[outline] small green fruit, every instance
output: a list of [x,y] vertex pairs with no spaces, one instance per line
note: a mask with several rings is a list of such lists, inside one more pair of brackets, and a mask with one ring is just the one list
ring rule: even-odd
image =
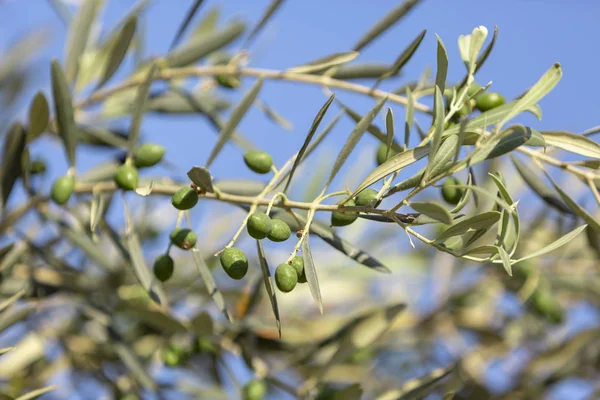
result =
[[238,77],[230,75],[217,75],[216,74],[215,79],[220,86],[229,89],[234,89],[240,87],[241,83]]
[[504,104],[505,100],[503,96],[497,93],[493,92],[487,92],[480,95],[476,100],[476,107],[479,111],[484,112],[500,106]]
[[74,177],[66,175],[58,178],[54,182],[51,189],[51,199],[56,203],[60,205],[64,205],[68,201],[72,194],[74,190],[75,185],[75,181]]
[[207,337],[200,337],[195,341],[194,351],[198,353],[216,353],[217,349],[216,347],[211,340]]
[[259,400],[263,399],[266,394],[267,389],[266,385],[263,381],[253,380],[245,385],[243,389],[243,396],[242,396],[244,400]]
[[471,114],[475,106],[475,100],[469,100],[471,101],[465,103],[456,113],[455,115],[460,118],[463,118]]
[[389,150],[388,156],[386,159],[387,145],[388,144],[382,143],[381,143],[378,148],[377,150],[376,157],[377,164],[380,165],[391,158],[395,155],[398,153],[393,149],[391,147]]
[[196,234],[192,230],[185,228],[176,228],[171,232],[170,237],[171,242],[178,247],[182,249],[187,250],[191,248],[196,244],[197,238]]
[[247,224],[247,230],[250,236],[256,239],[263,239],[267,237],[271,232],[273,228],[273,224],[271,218],[263,212],[256,212],[249,216]]
[[47,169],[46,164],[43,160],[37,159],[36,160],[32,160],[29,165],[29,172],[31,175],[40,174],[46,172]]
[[150,167],[155,165],[161,161],[166,151],[164,147],[157,144],[151,143],[145,143],[137,147],[133,152],[133,160],[136,167],[141,168],[146,167]]
[[304,265],[304,261],[302,256],[295,256],[292,260],[290,265],[296,270],[298,283],[306,283],[307,281],[305,274]]
[[379,193],[375,190],[371,189],[366,189],[361,192],[355,197],[354,201],[357,206],[365,206],[369,204],[374,200],[375,200],[378,194]]
[[525,260],[520,262],[513,265],[513,274],[520,277],[524,278],[528,278],[530,276],[534,273],[536,268],[535,267],[531,260]]
[[[482,88],[478,83],[474,82],[473,81],[469,87],[468,86],[467,92],[467,94],[470,98]],[[483,93],[479,93],[475,98],[476,98],[480,97]]]
[[288,293],[292,291],[296,285],[298,281],[298,277],[297,270],[292,266],[288,264],[284,263],[277,266],[275,273],[275,281],[277,286],[280,291],[284,293]]
[[451,185],[462,185],[462,183],[458,178],[451,177],[446,180],[442,186],[442,196],[447,203],[455,205],[458,204],[463,195],[463,189],[461,188],[451,187]]
[[162,358],[165,365],[172,367],[178,366],[182,364],[185,360],[185,352],[183,348],[179,346],[173,345],[164,348],[162,352]]
[[[354,222],[358,218],[355,212],[348,212],[334,211],[331,215],[331,226],[346,226]],[[351,199],[343,206],[356,206],[355,202]]]
[[532,295],[532,301],[535,308],[538,312],[550,321],[554,323],[561,323],[564,319],[564,310],[561,305],[552,294],[549,290],[539,289]]
[[273,161],[271,156],[268,153],[260,151],[250,151],[244,154],[244,160],[247,166],[253,171],[257,173],[264,174],[268,173],[273,165]]
[[288,239],[291,235],[291,230],[288,224],[280,219],[272,219],[272,229],[268,236],[267,236],[271,241],[276,242],[282,242]]
[[198,200],[198,195],[195,189],[188,186],[180,188],[173,196],[171,200],[172,204],[176,209],[181,210],[187,210],[193,208],[197,204]]
[[248,268],[248,262],[244,252],[237,248],[226,248],[221,254],[220,258],[220,262],[227,275],[234,279],[239,280],[243,278],[247,272]]
[[166,281],[172,276],[174,268],[174,262],[172,258],[167,254],[160,254],[156,259],[153,266],[153,269],[155,277],[162,282]]
[[123,190],[127,191],[130,190],[135,190],[137,187],[139,178],[137,169],[131,165],[124,164],[117,169],[114,176],[114,180],[117,186]]

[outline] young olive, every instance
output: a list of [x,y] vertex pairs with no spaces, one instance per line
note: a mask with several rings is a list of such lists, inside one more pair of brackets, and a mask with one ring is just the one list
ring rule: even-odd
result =
[[274,242],[282,242],[288,239],[291,235],[291,230],[288,224],[282,220],[276,218],[272,220],[272,229],[268,236],[267,235],[268,239]]
[[178,247],[185,250],[189,250],[191,248],[196,244],[197,238],[196,234],[192,230],[185,228],[175,228],[170,234],[170,239],[173,244]]
[[273,161],[271,156],[268,153],[260,151],[250,151],[244,154],[244,160],[247,166],[253,171],[260,174],[264,174],[268,173],[273,165]]
[[273,228],[273,224],[271,218],[263,212],[254,212],[249,218],[247,224],[247,230],[250,236],[256,239],[263,239],[267,237],[271,232]]
[[171,200],[172,204],[176,209],[181,210],[187,210],[193,208],[197,204],[198,200],[198,195],[195,189],[188,186],[183,187],[176,191]]
[[69,199],[74,191],[75,183],[74,177],[66,175],[61,177],[57,178],[54,182],[51,189],[51,199],[56,203],[60,205],[64,205]]
[[220,262],[227,275],[234,279],[239,280],[243,278],[246,274],[248,269],[248,262],[246,257],[244,253],[240,249],[231,247],[233,248],[227,248],[221,253],[220,258]]
[[137,169],[133,165],[124,164],[118,168],[114,175],[114,180],[117,186],[123,190],[127,191],[136,189],[138,184],[139,178]]
[[[358,218],[355,212],[350,212],[334,211],[331,215],[331,226],[346,226],[354,222]],[[350,199],[344,206],[352,207],[356,205],[354,200]]]
[[156,278],[162,282],[167,281],[172,276],[174,269],[174,262],[172,258],[167,254],[160,254],[156,259],[153,266],[153,271]]
[[298,281],[298,275],[296,269],[292,266],[286,263],[282,263],[276,268],[275,275],[275,281],[277,286],[280,291],[284,293],[288,293],[292,291],[295,287]]

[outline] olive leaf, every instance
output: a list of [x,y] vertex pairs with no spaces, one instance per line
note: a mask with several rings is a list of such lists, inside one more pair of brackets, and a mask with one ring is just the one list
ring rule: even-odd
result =
[[277,327],[280,339],[281,337],[281,324],[277,302],[274,282],[271,276],[269,268],[263,248],[260,240],[257,240],[257,246],[258,256],[261,268],[263,280],[271,305],[276,322]]
[[51,385],[43,388],[37,389],[26,393],[14,399],[17,400],[28,400],[33,399],[42,395],[48,393],[57,389],[59,385]]
[[218,308],[229,321],[232,322],[233,318],[227,309],[223,295],[218,288],[210,270],[204,261],[197,248],[195,247],[191,249],[193,258],[207,291]]
[[304,142],[295,159],[292,167],[288,175],[289,177],[284,188],[283,193],[287,192],[295,171],[297,167],[302,160],[313,137],[328,109],[335,97],[335,93],[333,93],[320,109],[314,119],[307,135]]
[[257,101],[255,105],[264,112],[266,117],[284,129],[289,131],[293,129],[292,123],[277,112],[276,110],[269,106],[263,101]]
[[66,61],[65,70],[67,82],[75,82],[78,72],[81,58],[88,42],[90,33],[94,25],[95,19],[103,3],[103,0],[84,0],[70,23],[65,52],[65,59]]
[[458,136],[450,136],[443,141],[437,152],[436,156],[431,159],[430,160],[422,176],[423,181],[426,182],[449,169],[452,160],[456,152],[456,148],[458,147]]
[[550,175],[546,171],[546,175],[564,202],[569,208],[573,210],[575,214],[583,219],[587,223],[588,227],[600,233],[600,221],[597,220],[588,212],[575,201],[554,181]]
[[582,135],[578,135],[570,132],[562,131],[542,131],[541,133],[547,145],[553,146],[561,149],[587,157],[600,159],[600,144]]
[[399,73],[402,68],[412,57],[416,51],[419,47],[426,34],[427,30],[425,29],[415,38],[399,56],[394,62],[389,71],[386,72],[380,76],[377,80],[376,85],[381,81]]
[[207,12],[205,16],[202,17],[190,35],[190,41],[204,36],[216,29],[219,17],[220,11],[218,7],[214,7],[209,11]]
[[406,15],[421,1],[419,0],[406,0],[388,13],[365,33],[357,42],[353,49],[355,51],[359,51],[368,45],[380,35]]
[[412,176],[397,184],[393,186],[384,194],[383,199],[392,195],[392,194],[414,188],[414,187],[418,186],[422,179],[422,176],[425,170],[425,167],[419,171]]
[[578,235],[585,229],[586,229],[587,225],[583,225],[579,227],[564,235],[560,238],[553,242],[536,251],[534,251],[519,259],[514,261],[515,264],[519,262],[541,256],[545,254],[555,250],[568,243],[572,240]]
[[[527,143],[533,136],[533,134],[530,128],[520,125],[514,125],[504,130],[500,139],[485,146],[490,149],[488,154],[484,158],[488,160],[492,159],[511,152],[521,146]],[[482,146],[482,151],[485,155],[485,150]],[[479,158],[475,157],[473,158],[477,159]],[[474,164],[477,161],[473,161]]]
[[456,365],[445,368],[439,368],[435,369],[426,375],[421,377],[408,380],[401,388],[388,391],[381,395],[377,400],[405,400],[426,398],[428,394],[432,393],[435,388],[440,382],[442,380],[456,370]]
[[[497,24],[494,28],[494,31],[492,39],[488,45],[485,49],[479,56],[475,63],[475,68],[473,72],[473,75],[478,72],[485,62],[491,53],[496,42],[498,33],[498,27]],[[464,87],[469,77],[470,72],[469,70],[463,79],[457,87],[460,88]]]
[[375,105],[357,124],[349,136],[338,156],[335,161],[326,184],[322,192],[325,192],[337,174],[352,151],[368,127],[377,115],[387,100],[387,96],[379,100]]
[[158,307],[153,303],[143,303],[133,300],[121,300],[116,306],[115,311],[124,313],[138,318],[146,324],[159,330],[165,334],[178,333],[187,333],[188,331],[187,327],[183,323],[173,316],[170,315],[162,309]]
[[108,201],[107,198],[108,196],[101,193],[97,193],[93,196],[90,208],[90,231],[94,232],[101,218],[104,214],[106,210],[107,202],[110,203],[110,198]]
[[194,16],[204,1],[205,0],[195,0],[193,4],[190,8],[186,14],[185,18],[179,27],[173,39],[169,48],[170,50],[174,48],[180,40],[183,34],[189,25]]
[[151,67],[146,76],[142,84],[138,88],[135,100],[132,109],[132,117],[128,139],[128,157],[132,156],[133,151],[139,140],[141,124],[145,109],[146,102],[148,98],[152,82],[157,70],[157,66],[155,62]]
[[101,88],[107,81],[109,81],[120,66],[128,51],[136,30],[137,22],[137,17],[134,15],[129,18],[121,29],[116,35],[114,41],[110,43],[110,48],[107,55],[107,60],[104,66],[102,74],[95,89]]
[[509,254],[508,254],[504,248],[500,246],[496,246],[496,247],[504,268],[508,275],[511,276],[513,275],[512,270],[512,266]]
[[[431,139],[431,149],[429,153],[428,164],[426,168],[424,176],[429,176],[430,172],[433,167],[433,162],[436,158],[437,153],[442,141],[442,136],[444,129],[444,120],[445,118],[444,105],[441,88],[436,83],[434,102],[434,130]],[[455,152],[455,148],[453,148],[453,153]]]
[[[435,83],[436,87],[439,88],[440,96],[444,93],[445,89],[448,67],[448,57],[446,49],[443,42],[440,37],[436,33],[437,43],[437,67]],[[443,114],[438,114],[437,108],[436,110],[436,118],[438,118]],[[437,93],[436,96],[436,101],[440,101],[437,98]]]
[[113,339],[112,337],[111,346],[123,363],[131,372],[138,382],[149,391],[155,392],[157,388],[157,385],[151,377],[147,373],[142,363],[134,352],[131,347],[126,345],[122,341]]
[[260,76],[248,92],[244,96],[232,111],[228,120],[222,128],[216,143],[206,163],[206,167],[210,166],[225,144],[232,136],[237,126],[246,114],[256,98],[262,86],[265,77]]
[[[513,221],[514,232],[514,236],[512,239],[512,249],[508,252],[511,256],[515,253],[520,236],[520,219],[519,214],[515,208],[511,213]],[[507,204],[512,205],[514,204],[514,200],[508,191],[505,185],[499,177],[495,175],[490,173],[489,175],[493,180],[497,187],[501,196]],[[500,233],[498,243],[501,244],[505,242],[505,238],[507,234],[507,228],[504,228],[503,232]],[[505,213],[509,210],[504,209]],[[502,217],[504,220],[504,211]]]
[[[340,80],[369,79],[375,79],[388,72],[393,67],[388,64],[382,63],[353,63],[336,67],[331,76],[332,78]],[[321,74],[321,72],[316,72],[313,74]],[[394,76],[398,74],[399,73],[395,73]]]
[[538,131],[532,128],[528,127],[526,127],[526,128],[530,134],[531,132],[531,138],[530,136],[529,140],[524,144],[528,146],[540,147],[544,147],[544,150],[546,150],[547,144],[543,135]]
[[[483,129],[502,120],[505,116],[509,114],[516,104],[516,101],[512,101],[482,113],[479,115],[469,120],[464,128],[467,133],[472,132],[478,134],[480,134],[479,130]],[[460,125],[452,125],[445,130],[443,136],[448,136],[459,133]]]
[[410,134],[414,120],[414,101],[413,94],[410,88],[406,87],[406,95],[407,103],[406,107],[405,124],[404,147],[405,150],[408,149],[409,145]]
[[307,74],[325,70],[329,68],[347,63],[358,57],[359,53],[355,51],[348,51],[350,52],[336,53],[322,57],[298,66],[285,70],[286,73],[303,74]]
[[[203,114],[209,116],[213,113],[223,111],[228,109],[232,106],[229,101],[214,94],[206,90],[197,90],[193,92],[187,92],[183,87],[161,92],[155,92],[150,95],[147,104],[146,109],[151,112],[163,114]],[[119,111],[117,106],[109,115],[113,116],[117,116],[121,110],[125,111],[130,108],[129,104],[124,104]]]
[[2,151],[2,158],[0,161],[0,199],[1,209],[5,208],[15,183],[22,174],[22,155],[25,150],[27,136],[24,128],[19,122],[15,122],[9,129],[5,136]]
[[42,133],[43,133],[48,125],[50,112],[48,102],[42,91],[38,91],[31,102],[29,109],[28,120],[29,121],[28,132],[29,140],[36,138]]
[[451,237],[461,235],[471,230],[489,229],[492,226],[500,219],[501,213],[497,211],[488,211],[472,217],[470,218],[464,219],[449,227],[437,237],[436,241],[440,241]]
[[203,167],[193,166],[187,173],[187,175],[191,181],[203,190],[209,193],[214,193],[214,189],[211,175],[208,169]]
[[439,203],[434,201],[424,201],[420,202],[411,202],[409,206],[419,213],[424,214],[436,220],[449,225],[452,223],[452,217],[446,208]]
[[70,167],[75,167],[75,151],[77,140],[77,128],[75,124],[72,100],[68,82],[65,74],[57,59],[53,59],[51,63],[52,92],[53,92],[55,114],[58,128],[58,132],[63,141]]
[[214,330],[214,324],[212,319],[209,313],[205,311],[202,311],[191,319],[189,323],[192,331],[200,337],[213,335]]
[[394,116],[391,107],[388,108],[386,115],[386,147],[387,147],[385,160],[387,160],[389,153],[390,149],[391,149],[394,142],[395,129],[394,125]]
[[274,14],[276,12],[283,2],[283,0],[271,0],[266,10],[264,11],[259,20],[248,35],[244,43],[243,47],[245,47],[252,42],[255,37],[267,23]]
[[304,269],[306,277],[310,292],[318,307],[321,314],[323,314],[323,307],[321,294],[315,265],[312,256],[309,243],[309,238],[310,237],[306,236],[303,241],[301,246],[302,250],[302,256],[304,260]]

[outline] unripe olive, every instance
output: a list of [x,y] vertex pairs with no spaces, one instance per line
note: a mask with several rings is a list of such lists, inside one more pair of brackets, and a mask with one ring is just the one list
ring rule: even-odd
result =
[[156,259],[153,266],[153,271],[156,278],[162,282],[166,281],[172,276],[174,268],[174,262],[172,258],[167,254],[160,254]]
[[304,268],[304,261],[302,256],[295,256],[292,260],[290,265],[296,270],[297,275],[298,279],[297,278],[298,283],[306,283],[307,281]]
[[275,275],[275,281],[278,288],[281,292],[286,293],[291,292],[295,287],[297,283],[298,279],[298,275],[296,269],[292,266],[286,263],[282,263],[276,268]]
[[564,318],[564,311],[561,305],[552,294],[549,290],[543,289],[538,289],[532,296],[532,301],[535,308],[538,312],[550,321],[554,323],[561,323]]
[[470,100],[464,104],[460,109],[458,109],[455,115],[460,118],[463,118],[469,115],[473,110],[475,106],[475,100]]
[[[347,211],[343,212],[339,211],[334,211],[331,215],[331,226],[345,226],[350,224],[354,222],[358,218],[355,212],[349,212]],[[351,199],[343,206],[349,206],[347,207],[355,206],[355,201]]]
[[253,171],[257,173],[264,174],[268,173],[271,169],[273,162],[272,157],[268,153],[260,151],[250,151],[244,154],[244,160],[247,166]]
[[375,200],[378,194],[377,190],[371,189],[366,189],[359,193],[354,199],[355,204],[358,206],[365,206],[369,204],[374,200]]
[[123,190],[135,190],[137,187],[139,178],[137,169],[133,165],[124,164],[117,169],[114,175],[114,180],[117,186]]
[[458,178],[450,177],[443,183],[441,193],[442,191],[442,196],[447,203],[455,205],[458,204],[463,195],[463,188],[451,187],[451,185],[462,185],[462,183]]
[[232,89],[240,87],[241,83],[238,77],[231,75],[217,75],[216,74],[215,79],[220,86],[225,88]]
[[46,168],[46,164],[43,160],[39,159],[35,159],[30,162],[28,169],[29,169],[29,173],[32,175],[38,174],[46,172],[47,166]]
[[141,168],[146,167],[150,167],[155,165],[161,161],[166,151],[164,147],[157,144],[151,143],[144,143],[136,148],[133,152],[133,161],[136,167]]
[[513,272],[515,276],[519,276],[523,278],[527,278],[532,275],[535,271],[535,267],[531,260],[524,260],[513,265]]
[[162,358],[165,365],[172,367],[181,365],[185,360],[185,351],[181,346],[171,345],[164,348],[162,352]]
[[266,394],[267,389],[266,385],[263,381],[253,380],[246,384],[243,388],[243,400],[259,400],[263,399]]
[[480,95],[476,100],[476,107],[479,111],[484,112],[492,109],[502,105],[505,103],[504,97],[498,93],[492,92],[487,92]]
[[217,349],[216,347],[211,340],[207,337],[201,336],[196,340],[194,348],[194,351],[198,353],[215,353]]
[[181,210],[187,210],[193,208],[197,204],[198,200],[198,195],[195,189],[188,186],[183,187],[176,191],[171,200],[172,204],[176,209]]
[[377,150],[376,157],[377,164],[380,165],[391,158],[395,155],[398,153],[392,148],[389,149],[388,157],[386,159],[387,145],[388,144],[382,143],[381,143],[378,148]]
[[51,189],[51,199],[56,203],[60,205],[64,205],[68,201],[74,190],[75,185],[75,181],[74,177],[66,175],[61,177],[57,178],[54,182]]
[[187,250],[191,248],[196,244],[197,238],[196,234],[192,230],[185,228],[176,228],[171,232],[170,237],[171,242],[178,247],[182,249]]
[[248,268],[248,262],[244,252],[237,248],[227,248],[220,254],[220,262],[227,275],[234,279],[239,280],[243,278],[247,272]]
[[256,239],[264,239],[271,233],[273,226],[272,220],[269,216],[262,212],[254,212],[249,218],[247,224],[247,230],[250,236]]
[[[470,86],[469,86],[467,90],[467,94],[470,98],[471,97],[481,89],[481,85],[475,82],[472,82]],[[475,97],[477,98],[483,94],[482,92]]]
[[272,220],[272,229],[268,236],[268,239],[274,242],[282,242],[288,239],[291,235],[291,230],[288,224],[282,220],[277,218]]

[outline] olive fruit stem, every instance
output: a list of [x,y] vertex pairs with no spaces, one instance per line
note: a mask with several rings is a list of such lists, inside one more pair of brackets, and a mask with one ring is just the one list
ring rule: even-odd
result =
[[287,201],[287,197],[284,192],[279,192],[275,194],[267,206],[266,215],[269,216],[272,208],[276,200],[280,197],[282,198],[283,202],[285,202]]

